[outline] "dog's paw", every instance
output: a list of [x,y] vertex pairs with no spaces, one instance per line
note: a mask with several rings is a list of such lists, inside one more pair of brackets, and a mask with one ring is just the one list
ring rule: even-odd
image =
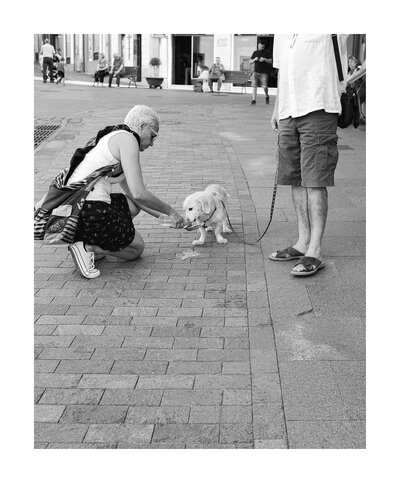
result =
[[192,245],[202,245],[206,242],[204,240],[198,239],[199,240],[194,240],[192,243]]
[[228,242],[228,240],[222,237],[218,237],[217,240],[218,243],[223,244],[227,244]]

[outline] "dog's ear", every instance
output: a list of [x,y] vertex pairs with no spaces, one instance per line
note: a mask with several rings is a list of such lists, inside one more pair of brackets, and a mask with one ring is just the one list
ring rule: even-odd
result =
[[213,200],[213,199],[212,195],[207,194],[203,194],[200,198],[199,196],[198,202],[200,203],[202,210],[205,214],[209,214],[211,211],[211,207]]

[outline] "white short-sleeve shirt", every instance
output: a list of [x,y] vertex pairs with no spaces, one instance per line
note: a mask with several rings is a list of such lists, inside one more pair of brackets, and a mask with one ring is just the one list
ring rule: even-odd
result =
[[[340,94],[340,87],[331,34],[278,34],[274,36],[273,66],[279,69],[279,82],[278,86],[279,106],[279,119],[302,116],[314,111],[322,109],[330,113],[341,113]],[[338,41],[343,73],[345,77],[347,70],[347,35],[338,35]]]

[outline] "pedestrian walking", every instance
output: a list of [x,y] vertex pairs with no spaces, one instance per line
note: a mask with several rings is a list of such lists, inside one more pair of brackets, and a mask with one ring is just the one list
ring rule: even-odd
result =
[[117,87],[120,87],[120,80],[124,66],[123,58],[116,53],[114,53],[113,56],[113,63],[110,69],[109,78],[109,82],[108,87],[112,87],[112,80],[115,76],[116,80]]
[[270,50],[266,48],[264,42],[258,42],[258,50],[254,51],[251,57],[249,64],[253,66],[252,79],[252,85],[253,89],[252,98],[250,105],[256,105],[257,89],[260,85],[264,90],[265,94],[265,98],[266,104],[269,104],[268,85],[268,77],[272,70],[272,55]]
[[103,87],[104,79],[108,69],[108,63],[104,53],[100,53],[100,56],[98,62],[97,69],[94,76],[94,81],[93,85],[94,87],[97,82],[97,86],[100,86],[100,82],[102,87]]
[[222,63],[221,62],[220,57],[216,57],[215,62],[211,67],[209,71],[208,84],[211,94],[213,91],[213,84],[216,80],[217,84],[217,92],[220,92],[221,86],[224,79],[225,81],[225,69]]
[[50,82],[54,83],[53,72],[54,67],[53,62],[53,58],[55,54],[55,49],[50,43],[50,39],[45,39],[44,43],[41,48],[40,55],[43,56],[42,66],[43,82],[46,83],[48,78],[47,71],[48,69],[49,71]]
[[[279,69],[277,97],[271,121],[272,128],[278,132],[278,153],[279,157],[277,179],[278,184],[291,186],[298,227],[298,239],[293,246],[274,252],[269,258],[275,261],[299,260],[290,273],[295,276],[307,276],[312,275],[325,266],[320,253],[328,210],[328,199],[327,186],[334,186],[334,173],[338,160],[337,137],[337,123],[341,108],[340,98],[343,87],[339,82],[331,34],[314,35],[292,34],[274,36],[273,66]],[[347,67],[347,35],[338,35],[338,40],[343,70]]]
[[[126,260],[134,260],[140,257],[145,247],[143,239],[133,224],[133,219],[142,210],[157,218],[162,214],[169,215],[173,228],[182,228],[185,220],[174,208],[161,200],[144,186],[139,154],[151,146],[158,135],[160,120],[158,114],[148,106],[136,105],[127,114],[123,125],[109,127],[97,134],[97,143],[73,170],[72,166],[66,178],[66,186],[73,185],[83,180],[100,168],[116,165],[115,177],[103,176],[97,181],[85,200],[79,219],[75,236],[75,242],[68,246],[76,267],[85,278],[97,278],[101,272],[94,266],[94,261],[107,255]],[[124,193],[112,193],[112,185],[119,183]]]

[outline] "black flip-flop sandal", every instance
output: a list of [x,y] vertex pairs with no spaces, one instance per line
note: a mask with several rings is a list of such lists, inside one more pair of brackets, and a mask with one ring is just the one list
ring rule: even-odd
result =
[[269,256],[269,260],[270,259],[274,261],[288,261],[292,260],[299,259],[302,257],[304,257],[304,253],[302,253],[292,247],[289,247],[282,250],[275,252]]
[[306,269],[302,271],[297,271],[291,270],[291,274],[295,276],[310,276],[314,274],[319,270],[325,267],[325,265],[323,261],[313,257],[303,256],[299,261],[294,267],[301,265]]

